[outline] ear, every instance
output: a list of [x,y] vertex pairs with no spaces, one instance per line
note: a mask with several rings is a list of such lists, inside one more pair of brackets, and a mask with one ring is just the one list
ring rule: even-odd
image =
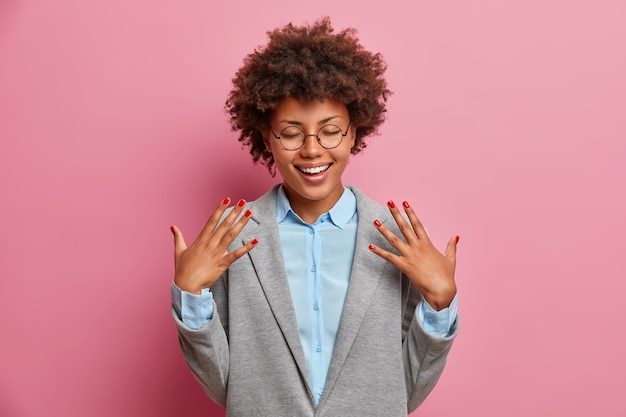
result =
[[350,138],[350,147],[351,149],[354,145],[356,140],[356,132],[357,128],[355,125],[351,124],[350,124],[348,136],[346,137]]
[[268,152],[272,153],[272,147],[271,147],[273,142],[270,137],[271,133],[267,127],[262,127],[258,129],[261,134],[262,134],[263,140],[265,147]]

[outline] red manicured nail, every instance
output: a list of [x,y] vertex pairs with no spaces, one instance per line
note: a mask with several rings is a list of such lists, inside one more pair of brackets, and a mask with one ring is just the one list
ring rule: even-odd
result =
[[406,201],[404,201],[403,204],[404,208],[406,209],[410,208],[409,203]]
[[222,202],[223,205],[225,205],[229,204],[230,200],[229,196],[228,198],[227,196]]
[[382,225],[382,224],[377,218],[374,222],[375,226],[377,227],[381,227]]
[[456,241],[456,243],[458,243],[460,238],[459,238],[458,234],[455,239]]
[[173,234],[175,234],[175,231],[174,226],[170,226],[170,229]]
[[251,210],[248,209],[245,213],[244,216],[246,217],[250,217],[252,213]]
[[395,205],[393,201],[391,200],[389,200],[387,204],[388,204],[388,207],[393,209],[394,207],[395,209]]
[[372,244],[370,244],[369,247],[370,250],[373,251],[376,249],[376,246]]
[[240,200],[239,201],[237,205],[240,207],[243,207],[246,203],[247,202],[243,199],[242,199]]
[[250,242],[254,245],[256,245],[258,242],[259,241],[255,238]]

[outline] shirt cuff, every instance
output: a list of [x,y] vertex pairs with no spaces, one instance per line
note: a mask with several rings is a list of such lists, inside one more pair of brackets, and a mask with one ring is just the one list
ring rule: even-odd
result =
[[456,320],[458,311],[458,294],[455,294],[450,306],[439,311],[435,311],[428,303],[425,299],[418,305],[417,310],[418,318],[423,327],[428,333],[439,336],[446,337],[449,335]]
[[214,306],[213,299],[213,295],[208,288],[202,289],[201,294],[197,295],[182,290],[172,282],[171,287],[171,296],[174,309],[178,316],[187,327],[194,330],[198,330],[206,324],[212,319]]

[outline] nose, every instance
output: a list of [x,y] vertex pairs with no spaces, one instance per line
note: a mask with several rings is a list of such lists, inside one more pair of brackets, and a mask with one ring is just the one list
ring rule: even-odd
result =
[[[317,139],[317,135],[313,134],[307,134],[304,139],[304,143],[300,150],[301,155],[304,156],[313,157],[322,154],[325,150],[321,145]],[[311,137],[311,139],[307,140],[308,137]]]

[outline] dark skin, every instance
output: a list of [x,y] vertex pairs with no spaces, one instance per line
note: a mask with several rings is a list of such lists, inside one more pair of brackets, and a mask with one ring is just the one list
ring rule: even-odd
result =
[[[458,238],[452,238],[448,243],[446,250],[443,254],[434,247],[424,228],[411,207],[405,201],[404,208],[410,224],[404,218],[397,207],[389,208],[404,237],[404,240],[392,233],[384,224],[374,223],[383,236],[398,250],[399,256],[370,244],[370,250],[396,266],[403,272],[420,291],[429,304],[437,311],[449,306],[456,293],[456,286],[454,276]],[[254,248],[258,243],[254,239],[235,251],[228,252],[227,248],[238,235],[251,217],[243,215],[239,220],[235,221],[245,206],[236,205],[229,216],[218,226],[218,222],[228,206],[229,201],[224,200],[211,215],[200,234],[190,246],[186,245],[182,232],[172,225],[175,242],[175,284],[184,291],[200,295],[202,288],[210,288],[228,268],[233,262]]]
[[[378,220],[374,220],[374,225],[379,231],[400,254],[394,254],[370,244],[370,250],[394,265],[406,275],[433,309],[440,310],[449,306],[457,291],[454,276],[458,237],[451,238],[444,253],[439,252],[432,243],[419,219],[406,201],[403,205],[408,223],[396,205],[390,200],[388,207],[399,228],[404,239],[394,234]],[[345,142],[333,149],[325,149],[312,137],[307,138],[304,146],[295,152],[282,149],[275,140],[266,140],[266,144],[274,156],[292,207],[304,221],[315,221],[321,213],[318,207],[323,207],[325,212],[337,202],[342,192],[341,175],[350,157],[350,151],[354,130]],[[203,288],[210,288],[229,267],[236,260],[254,248],[259,243],[254,239],[238,249],[228,253],[228,248],[250,219],[251,211],[245,210],[245,201],[241,200],[221,224],[217,224],[230,203],[230,199],[224,199],[212,214],[198,237],[191,245],[187,246],[180,230],[172,225],[175,242],[175,284],[182,290],[199,295]],[[306,102],[291,99],[282,101],[272,115],[272,119],[288,121],[302,127],[307,133],[314,132],[330,117],[348,120],[347,110],[343,104],[330,100]],[[307,165],[332,165],[326,177],[313,182],[300,174],[298,168]]]
[[242,212],[246,202],[241,199],[220,225],[217,224],[230,203],[230,199],[225,198],[211,215],[197,238],[191,245],[187,246],[182,233],[176,226],[170,227],[174,235],[175,253],[175,276],[174,283],[182,290],[195,294],[200,294],[203,288],[210,288],[229,267],[232,263],[255,247],[258,242],[254,239],[235,251],[228,252],[228,247],[241,231],[251,217],[251,211],[247,210],[240,219],[236,220]]
[[456,261],[456,248],[458,241],[458,236],[449,240],[446,250],[443,254],[434,246],[422,224],[408,202],[404,202],[403,206],[410,223],[407,222],[393,202],[389,201],[388,206],[404,237],[404,241],[395,235],[383,224],[376,220],[374,224],[382,234],[399,253],[399,256],[370,244],[370,250],[393,264],[404,273],[422,294],[431,307],[437,311],[449,306],[457,291],[454,276]]

